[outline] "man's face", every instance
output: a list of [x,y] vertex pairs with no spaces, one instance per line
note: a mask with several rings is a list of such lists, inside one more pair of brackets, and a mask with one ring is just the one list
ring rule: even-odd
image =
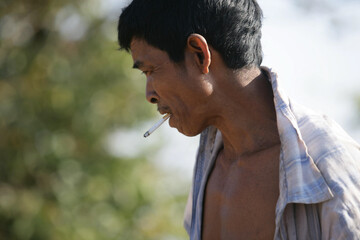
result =
[[178,129],[178,131],[188,136],[194,136],[198,134],[208,126],[209,113],[211,109],[208,99],[212,93],[212,87],[201,72],[194,61],[196,55],[185,51],[185,60],[181,65],[173,62],[169,57],[167,53],[148,44],[145,40],[133,39],[131,43],[131,52],[134,63],[134,68],[140,69],[146,76],[146,98],[150,103],[157,104],[158,110],[161,114],[172,113],[169,122],[170,126]]

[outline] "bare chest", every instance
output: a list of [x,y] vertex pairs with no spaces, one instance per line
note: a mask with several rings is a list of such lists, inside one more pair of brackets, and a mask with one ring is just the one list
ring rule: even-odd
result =
[[[243,161],[236,161],[229,164],[219,156],[210,176],[206,187],[204,208],[202,236],[204,240],[219,239],[224,239],[228,240],[235,239],[273,239],[275,228],[275,208],[279,193],[279,185],[278,178],[279,167],[278,163],[279,155],[279,151],[272,151],[265,154],[261,154],[243,164]],[[252,162],[256,164],[248,164]]]

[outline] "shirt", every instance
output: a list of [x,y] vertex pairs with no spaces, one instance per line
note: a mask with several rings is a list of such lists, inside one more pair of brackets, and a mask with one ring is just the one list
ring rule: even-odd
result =
[[[291,101],[279,87],[276,74],[264,66],[262,69],[266,71],[273,90],[278,129],[280,137],[281,145],[279,160],[279,188],[280,192],[276,207],[276,226],[274,239],[304,240],[331,239],[360,239],[360,145],[353,140],[337,123],[325,116],[319,114]],[[192,240],[201,240],[201,234],[204,197],[206,183],[219,151],[223,144],[220,130],[210,126],[201,133],[200,142],[195,164],[192,188],[190,192],[185,212],[184,226]]]

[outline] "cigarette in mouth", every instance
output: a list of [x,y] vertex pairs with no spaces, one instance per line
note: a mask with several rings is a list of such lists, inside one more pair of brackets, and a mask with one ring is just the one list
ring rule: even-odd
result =
[[144,135],[145,138],[149,136],[151,134],[165,122],[171,115],[172,114],[168,113],[166,114],[153,126],[147,131]]

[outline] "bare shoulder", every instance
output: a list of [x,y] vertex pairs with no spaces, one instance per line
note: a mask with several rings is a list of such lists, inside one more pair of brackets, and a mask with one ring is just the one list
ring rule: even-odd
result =
[[214,239],[273,239],[275,228],[275,208],[279,193],[279,161],[280,145],[279,145],[244,158],[233,161],[224,158],[223,154],[219,154],[206,186],[203,221],[203,239],[209,240]]

